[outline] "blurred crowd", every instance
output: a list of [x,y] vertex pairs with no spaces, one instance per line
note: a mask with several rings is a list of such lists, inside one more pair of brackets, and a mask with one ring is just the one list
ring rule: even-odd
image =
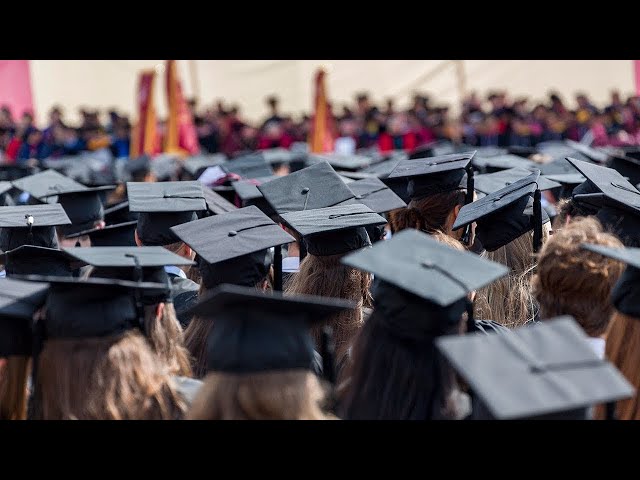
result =
[[[375,105],[366,93],[357,94],[352,105],[343,104],[339,112],[333,104],[331,111],[334,120],[330,126],[336,139],[335,151],[348,154],[363,148],[376,148],[382,151],[402,149],[409,150],[437,140],[447,140],[472,146],[533,146],[544,141],[567,139],[586,142],[594,146],[640,145],[640,96],[630,96],[624,101],[618,91],[612,91],[608,105],[598,109],[585,93],[577,93],[571,106],[556,93],[550,93],[546,102],[534,103],[523,97],[511,99],[503,91],[493,91],[484,98],[473,92],[463,101],[459,116],[452,115],[449,107],[436,104],[428,95],[415,94],[410,109],[399,109],[390,98],[383,107]],[[131,126],[129,118],[112,109],[107,112],[106,122],[101,122],[99,110],[80,109],[81,125],[73,126],[65,121],[62,108],[56,106],[50,111],[47,126],[36,126],[32,115],[26,112],[18,119],[14,119],[9,108],[3,106],[0,110],[0,153],[7,163],[22,163],[28,160],[61,157],[108,147],[116,158],[127,157],[130,149]],[[189,101],[202,153],[222,153],[231,157],[241,152],[259,149],[288,148],[293,142],[307,142],[312,119],[307,113],[296,118],[281,111],[279,98],[270,95],[265,101],[267,113],[262,122],[256,124],[243,120],[239,106],[218,101],[212,108],[201,108],[195,99]],[[162,145],[164,122],[159,121],[158,131]]]

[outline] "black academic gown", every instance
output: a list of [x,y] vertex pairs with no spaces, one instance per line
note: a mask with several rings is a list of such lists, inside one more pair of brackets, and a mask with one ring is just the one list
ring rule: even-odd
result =
[[191,280],[171,273],[167,273],[172,283],[172,298],[177,317],[184,330],[187,327],[191,319],[190,316],[184,315],[184,311],[196,303],[198,299],[198,295],[199,285]]

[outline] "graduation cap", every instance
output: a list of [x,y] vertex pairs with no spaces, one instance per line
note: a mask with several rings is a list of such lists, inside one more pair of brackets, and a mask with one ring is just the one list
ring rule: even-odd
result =
[[561,184],[561,189],[559,193],[559,199],[570,198],[575,187],[583,183],[587,180],[582,174],[578,173],[558,173],[556,174],[550,174],[543,176],[546,178],[557,183]]
[[104,208],[104,220],[107,225],[118,224],[135,220],[137,221],[138,213],[130,212],[129,207],[129,201],[123,201],[113,205]]
[[226,154],[218,153],[220,154],[191,156],[183,162],[182,167],[192,178],[197,179],[207,168],[224,164],[227,160]]
[[151,161],[151,171],[159,182],[164,182],[177,181],[178,173],[181,167],[181,164],[177,157],[165,154],[157,156],[154,160]]
[[54,196],[63,191],[77,191],[89,188],[80,183],[52,169],[50,169],[11,182],[14,187],[22,191],[26,192],[32,197],[44,203],[47,202],[54,203],[58,200]]
[[[203,282],[208,289],[223,282],[249,286],[253,286],[267,275],[270,261],[267,263],[267,249],[294,242],[296,240],[255,206],[249,206],[238,210],[172,227],[172,232],[182,241],[191,247],[197,254],[200,260],[199,267]],[[281,265],[274,265],[276,273],[281,270]]]
[[627,267],[613,288],[611,295],[611,299],[616,309],[626,315],[636,318],[640,318],[640,248],[615,248],[591,244],[583,244],[582,248],[595,252],[607,257],[626,263]]
[[221,285],[190,309],[189,314],[215,318],[215,326],[209,335],[207,345],[207,367],[209,371],[244,374],[268,371],[299,369],[314,370],[315,355],[314,342],[309,331],[310,327],[342,311],[355,308],[355,303],[341,299],[302,295],[294,296],[283,296],[280,292],[262,293],[253,288],[230,285]]
[[141,155],[140,157],[128,159],[124,164],[124,170],[129,176],[131,181],[143,181],[146,176],[151,172],[151,158],[147,155]]
[[346,256],[340,261],[347,265],[374,274],[377,283],[374,294],[376,309],[380,308],[399,331],[415,333],[419,331],[434,332],[444,324],[458,323],[465,308],[469,313],[469,323],[474,323],[471,307],[467,300],[467,294],[482,287],[507,274],[509,270],[506,266],[485,259],[470,252],[456,250],[436,240],[429,235],[413,229],[407,229],[394,234],[391,239],[378,243],[369,249],[364,249]]
[[112,185],[108,186],[67,190],[64,190],[57,193],[58,203],[61,204],[71,221],[71,225],[65,225],[59,226],[59,230],[65,237],[72,234],[85,230],[93,228],[96,221],[104,220],[104,209],[100,194],[105,191],[112,190],[116,187]]
[[290,174],[284,177],[278,178],[258,186],[258,189],[274,210],[281,215],[288,212],[316,209],[334,206],[354,197],[353,193],[342,181],[329,163],[323,161]]
[[507,147],[507,153],[510,155],[516,155],[522,157],[528,157],[534,155],[538,153],[537,147],[528,146],[524,146],[512,145]]
[[375,177],[355,181],[349,184],[349,188],[353,193],[357,202],[367,206],[376,213],[384,213],[394,209],[406,207],[406,203],[399,197],[379,179]]
[[91,278],[83,279],[34,275],[15,277],[24,281],[49,283],[49,290],[45,305],[46,309],[46,317],[43,323],[43,338],[80,338],[103,337],[117,334],[136,328],[144,331],[144,313],[138,303],[137,295],[147,290],[154,291],[165,288],[163,284],[105,278]]
[[202,186],[198,181],[186,181],[184,182],[161,182],[157,183],[137,182],[128,182],[127,187],[130,211],[139,213],[137,229],[138,237],[143,244],[149,246],[158,246],[171,244],[180,241],[171,231],[170,227],[195,220],[198,216],[195,212],[207,209]]
[[69,277],[73,275],[73,271],[83,265],[81,265],[63,251],[56,248],[51,248],[29,245],[23,245],[8,251],[0,255],[0,261],[4,266],[7,276],[20,275],[29,275],[33,274]]
[[[474,187],[477,192],[486,195],[492,193],[512,184],[516,181],[528,176],[533,172],[529,170],[518,167],[487,174],[476,175],[474,181]],[[561,187],[561,184],[551,180],[547,177],[541,175],[538,179],[538,188],[543,191]]]
[[134,220],[107,226],[103,228],[95,228],[78,232],[65,237],[71,239],[85,236],[89,236],[92,246],[97,247],[97,246],[104,247],[110,246],[115,247],[124,247],[129,246],[136,247],[135,236],[135,232],[137,224],[137,220]]
[[259,185],[280,177],[274,176],[270,176],[262,179],[243,180],[237,181],[231,184],[240,200],[242,207],[253,205],[257,206],[262,212],[269,216],[276,215],[275,211],[265,199],[263,195],[258,188]]
[[0,207],[0,250],[4,252],[11,250],[23,245],[31,245],[52,248],[57,248],[58,244],[55,226],[67,225],[71,223],[61,204],[40,204],[34,205]]
[[608,154],[602,151],[597,150],[585,144],[566,139],[565,141],[569,147],[587,157],[591,160],[599,163],[603,164],[607,162],[609,158]]
[[504,170],[515,168],[525,169],[530,171],[539,169],[539,164],[533,161],[517,155],[508,154],[489,157],[475,157],[473,163],[475,167],[486,173],[492,173]]
[[386,218],[377,214],[364,204],[356,204],[316,209],[282,214],[282,220],[303,237],[309,254],[320,256],[326,256],[340,254],[372,245],[365,227],[387,224]]
[[288,164],[296,158],[296,155],[292,152],[284,148],[274,148],[270,149],[261,150],[260,153],[266,161],[266,162],[272,166],[286,164]]
[[38,168],[24,165],[14,164],[4,164],[0,166],[0,181],[14,181],[34,174],[38,172]]
[[273,175],[273,171],[269,164],[261,154],[253,154],[236,158],[227,162],[222,165],[223,170],[229,173],[237,174],[244,179],[249,179],[267,177]]
[[628,178],[633,185],[640,183],[640,160],[631,156],[631,154],[624,155],[614,154],[609,160],[608,167],[612,168],[619,172],[624,177]]
[[539,171],[535,171],[528,176],[461,208],[453,226],[453,231],[476,222],[476,236],[484,248],[488,251],[494,251],[533,229],[533,248],[536,253],[541,246],[542,236],[542,225],[550,221],[548,216],[541,206],[541,195],[538,187]]
[[495,419],[548,419],[575,418],[579,415],[585,416],[585,409],[593,405],[631,397],[635,390],[624,377],[611,363],[598,357],[589,343],[583,329],[570,317],[559,317],[514,330],[511,335],[486,335],[477,333],[463,336],[450,335],[435,339],[438,349],[468,384],[473,393]]
[[329,163],[335,170],[356,171],[370,166],[372,162],[370,157],[362,155],[353,155],[337,154],[313,154],[309,155],[308,160],[309,163],[315,163],[325,161]]
[[161,285],[161,287],[153,289],[147,289],[141,293],[142,304],[151,305],[171,300],[171,282],[164,267],[172,265],[191,265],[195,263],[162,247],[145,247],[115,246],[93,247],[87,248],[80,247],[63,249],[69,256],[94,267],[90,277],[110,278],[123,280],[149,282]]
[[15,355],[30,356],[32,351],[33,342],[32,337],[32,319],[34,314],[45,302],[49,286],[45,284],[40,284],[7,278],[1,278],[0,283],[0,359]]
[[238,208],[232,203],[227,200],[222,196],[211,189],[207,187],[203,186],[202,189],[205,200],[207,207],[207,211],[211,213],[216,215],[236,210]]

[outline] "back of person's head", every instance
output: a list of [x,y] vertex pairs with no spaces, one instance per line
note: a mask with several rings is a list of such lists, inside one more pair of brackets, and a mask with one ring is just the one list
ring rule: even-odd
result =
[[453,191],[433,194],[419,199],[411,200],[407,207],[391,211],[389,214],[389,222],[392,233],[411,228],[431,234],[437,231],[441,231],[448,235],[452,235],[461,234],[462,230],[452,232],[451,228],[456,219],[457,211],[465,204],[465,190],[457,190]]
[[532,289],[540,307],[541,318],[549,318],[561,315],[572,315],[589,336],[599,336],[605,332],[613,309],[610,299],[611,290],[624,270],[624,264],[594,252],[580,248],[582,243],[586,243],[618,248],[624,246],[614,235],[604,232],[598,220],[592,217],[576,219],[560,230],[556,230],[540,251],[537,270],[532,280]]
[[309,371],[301,369],[294,370],[282,370],[245,374],[236,374],[217,372],[210,373],[205,377],[204,382],[193,402],[186,419],[205,420],[319,420],[333,418],[323,410],[325,392],[317,376]]

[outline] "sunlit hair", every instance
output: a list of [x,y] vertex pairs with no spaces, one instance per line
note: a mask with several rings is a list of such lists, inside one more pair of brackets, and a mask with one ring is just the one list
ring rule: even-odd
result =
[[[290,295],[313,295],[331,298],[340,298],[354,301],[357,305],[356,309],[345,310],[328,318],[325,324],[332,327],[335,346],[336,359],[340,362],[347,351],[354,337],[364,322],[363,307],[372,307],[372,300],[370,289],[372,278],[371,274],[345,265],[340,262],[344,254],[325,256],[316,256],[308,254],[300,264],[299,272],[292,277],[285,287],[285,294]],[[320,347],[322,325],[312,327],[311,332],[318,350]]]
[[614,309],[610,299],[611,290],[625,268],[623,263],[600,254],[581,248],[581,244],[586,243],[618,248],[622,248],[623,244],[617,237],[604,231],[599,221],[593,217],[580,217],[552,235],[539,253],[537,270],[532,279],[532,291],[539,304],[541,318],[548,318],[561,315],[572,315],[589,336],[598,336],[604,333]]
[[[530,231],[492,252],[486,251],[481,255],[487,259],[507,266],[510,270],[509,274],[478,290],[475,302],[475,315],[477,319],[492,320],[510,328],[516,328],[534,320],[537,315],[539,308],[531,290],[531,279],[537,266],[532,241],[534,232]],[[547,221],[543,226],[542,242],[546,242],[549,237],[550,225]]]
[[192,374],[190,355],[184,343],[184,335],[180,324],[176,316],[175,309],[173,303],[165,303],[162,315],[156,318],[156,305],[150,306],[145,306],[145,329],[146,335],[154,351],[161,359],[165,361],[171,374],[183,376],[191,376]]
[[99,338],[67,339],[51,339],[46,342],[39,358],[36,384],[37,404],[35,419],[52,420],[75,419],[90,420],[166,420],[181,418],[186,408],[185,402],[174,386],[172,378],[165,365],[150,348],[145,338],[138,332],[129,331],[122,334]]
[[[605,350],[605,356],[624,376],[636,390],[636,394],[631,398],[619,401],[616,405],[616,415],[619,420],[640,420],[640,397],[638,393],[640,389],[640,319],[628,316],[616,310],[611,319],[607,333],[607,338]],[[595,408],[594,419],[602,419],[606,418],[604,406],[601,405]]]
[[464,206],[465,200],[466,190],[456,190],[448,192],[433,194],[417,200],[411,200],[405,208],[393,210],[389,214],[389,223],[392,234],[407,228],[411,228],[422,231],[426,233],[433,233],[437,231],[441,231],[450,236],[457,237],[462,230],[454,232],[451,229],[455,220],[453,213],[456,206]]
[[324,411],[325,391],[317,376],[306,370],[287,370],[245,374],[235,374],[216,372],[209,373],[194,400],[186,418],[197,420],[320,420],[336,418]]
[[27,379],[30,372],[31,359],[27,356],[20,356],[16,355],[6,357],[6,363],[4,367],[0,367],[0,420],[25,420],[27,412]]

